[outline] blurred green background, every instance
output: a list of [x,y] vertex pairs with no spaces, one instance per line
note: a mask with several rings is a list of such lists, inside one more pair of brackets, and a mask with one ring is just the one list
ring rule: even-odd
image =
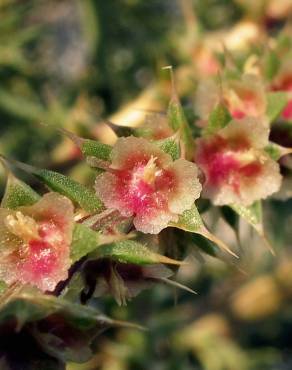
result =
[[[191,58],[193,32],[201,34],[226,30],[247,16],[262,25],[269,20],[259,9],[254,9],[253,3],[262,4],[268,1],[194,0],[46,0],[0,0],[0,152],[22,161],[66,172],[85,182],[89,175],[73,150],[54,127],[64,127],[83,135],[94,136],[99,122],[115,113],[125,104],[130,103],[161,79],[161,67],[171,64],[176,67],[196,62]],[[284,202],[272,200],[265,206],[265,220],[270,238],[274,243],[277,255],[272,258],[258,238],[244,223],[240,226],[243,254],[240,267],[194,253],[189,257],[189,265],[177,273],[177,280],[186,284],[199,293],[195,296],[160,285],[143,292],[126,307],[118,307],[111,297],[95,302],[104,312],[116,318],[138,322],[148,327],[146,332],[123,330],[110,331],[99,340],[97,355],[86,365],[68,365],[68,370],[191,370],[292,370],[292,314],[291,201]],[[211,215],[206,214],[206,219],[219,235],[227,236],[231,245],[237,242],[228,226],[219,222],[216,213]],[[272,20],[277,27],[281,27],[283,19]]]

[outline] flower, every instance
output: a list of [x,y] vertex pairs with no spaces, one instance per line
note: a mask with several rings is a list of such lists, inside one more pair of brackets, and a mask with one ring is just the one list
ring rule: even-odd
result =
[[98,195],[107,207],[117,209],[123,216],[128,217],[134,216],[134,224],[137,230],[147,233],[158,234],[171,220],[175,222],[183,211],[190,209],[195,200],[200,196],[201,187],[197,175],[197,169],[196,165],[183,159],[179,159],[173,162],[171,157],[156,146],[145,139],[132,137],[120,138],[113,148],[112,153],[111,164],[108,171],[97,177],[95,187]]
[[267,105],[264,85],[257,75],[245,74],[239,79],[225,79],[222,84],[222,91],[220,94],[220,88],[214,79],[207,79],[200,82],[197,90],[195,104],[197,113],[203,120],[207,120],[211,112],[220,101],[220,99],[223,99],[232,117],[236,119],[241,119],[247,117],[261,117],[265,114]]
[[5,281],[8,285],[18,281],[24,284],[29,283],[36,286],[43,291],[52,291],[60,281],[67,278],[70,265],[70,245],[72,237],[73,225],[73,204],[69,199],[56,193],[46,193],[38,202],[31,206],[21,207],[15,210],[0,208],[0,246],[1,250],[0,279]]
[[238,203],[246,206],[251,205],[254,201],[265,198],[271,194],[279,190],[281,183],[281,177],[278,163],[271,159],[264,150],[265,146],[268,144],[269,128],[263,121],[253,118],[247,118],[240,120],[233,120],[227,126],[220,130],[214,135],[198,139],[195,160],[203,172],[205,179],[203,186],[203,195],[212,200],[215,205],[221,205],[234,203]]

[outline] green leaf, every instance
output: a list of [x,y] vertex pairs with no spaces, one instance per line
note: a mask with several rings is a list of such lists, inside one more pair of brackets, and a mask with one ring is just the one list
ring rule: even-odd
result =
[[173,74],[171,68],[172,88],[172,94],[171,99],[169,103],[167,114],[170,125],[173,130],[180,133],[182,140],[185,146],[186,154],[187,159],[191,158],[193,154],[193,141],[192,134],[191,130],[187,121],[182,107],[175,88]]
[[292,148],[289,148],[283,147],[275,143],[270,142],[265,148],[265,150],[268,154],[273,160],[278,161],[281,157],[289,154],[292,153]]
[[64,129],[60,129],[60,131],[73,141],[80,149],[82,153],[85,157],[94,157],[99,159],[103,161],[109,161],[112,149],[113,148],[109,145],[105,144],[95,140],[88,139],[82,138],[69,131]]
[[74,263],[83,257],[97,248],[99,238],[99,234],[88,227],[84,225],[80,224],[76,224],[73,233],[73,237],[71,245],[71,258]]
[[66,196],[74,202],[79,204],[81,208],[88,212],[98,212],[103,209],[103,205],[100,199],[96,196],[94,192],[88,189],[88,188],[72,179],[62,174],[52,171],[38,168],[13,160],[12,162],[18,167],[27,172],[32,174],[45,184],[52,190]]
[[161,263],[179,265],[183,263],[159,254],[155,253],[146,247],[145,245],[135,241],[127,240],[117,242],[100,246],[94,254],[94,257],[105,258],[110,258],[117,261],[121,263],[130,263],[140,265],[157,264]]
[[175,160],[179,159],[180,155],[180,147],[178,142],[172,137],[161,140],[153,142],[160,147],[159,148],[171,156],[173,160]]
[[105,161],[109,161],[112,149],[112,147],[106,144],[101,143],[94,140],[84,139],[82,140],[81,149],[82,153],[86,156],[92,156]]
[[199,234],[203,236],[209,240],[214,243],[221,249],[227,252],[235,257],[238,257],[228,246],[214,235],[209,232],[205,226],[195,204],[191,209],[186,211],[181,215],[176,223],[172,222],[169,226],[174,227],[190,232]]
[[280,61],[278,57],[274,51],[273,50],[269,50],[264,60],[264,72],[265,76],[268,80],[272,80],[275,76],[279,69],[280,65]]
[[262,205],[261,201],[257,201],[250,206],[248,206],[248,207],[236,204],[233,204],[229,206],[240,216],[253,227],[256,231],[262,238],[273,255],[274,253],[273,249],[272,247],[268,241],[265,236],[263,224],[262,209]]
[[[50,295],[45,295],[26,287],[18,288],[9,291],[2,300],[0,306],[0,343],[4,342],[7,335],[7,330],[3,333],[3,328],[7,328],[7,322],[11,323],[10,328],[11,332],[24,332],[25,328],[29,328],[29,333],[37,340],[38,348],[64,362],[71,361],[80,362],[87,361],[92,355],[91,345],[93,341],[99,335],[101,331],[114,326],[137,327],[136,325],[124,322],[115,321],[101,314],[96,309],[73,303],[63,299]],[[25,342],[21,344],[25,346]]]
[[10,171],[8,175],[5,191],[1,203],[1,207],[11,209],[15,209],[22,206],[28,206],[33,204],[37,202],[40,198],[39,194],[36,193],[30,186],[26,184],[22,181],[14,176]]
[[220,209],[222,215],[225,221],[233,228],[236,233],[238,233],[239,223],[239,217],[237,213],[231,208],[227,206],[222,206]]
[[283,110],[286,105],[288,100],[287,93],[283,92],[269,92],[267,95],[267,109],[266,114],[268,118],[270,123],[271,123],[276,120]]
[[206,128],[203,130],[203,134],[206,135],[214,134],[216,132],[227,125],[231,119],[231,115],[226,107],[223,103],[219,103],[211,112],[208,120],[208,124]]
[[213,257],[216,257],[217,255],[216,251],[217,253],[216,245],[212,242],[201,235],[199,234],[190,234],[191,236],[191,242],[205,253]]

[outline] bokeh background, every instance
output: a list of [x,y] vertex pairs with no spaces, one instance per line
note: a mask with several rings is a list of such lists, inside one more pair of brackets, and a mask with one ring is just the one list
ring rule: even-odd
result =
[[[24,162],[61,171],[84,183],[90,183],[94,173],[81,161],[75,147],[59,133],[57,128],[62,127],[88,137],[97,138],[109,143],[113,140],[112,132],[104,124],[105,120],[123,124],[138,124],[149,110],[164,110],[169,97],[169,86],[163,66],[172,65],[177,73],[177,83],[186,111],[192,111],[191,101],[184,97],[191,93],[196,84],[192,71],[196,71],[199,45],[204,42],[214,45],[224,39],[228,48],[238,50],[248,42],[255,41],[267,30],[271,35],[279,33],[291,15],[292,0],[33,0],[0,0],[0,152]],[[113,317],[137,322],[146,326],[148,331],[120,330],[110,331],[99,339],[97,354],[91,362],[82,365],[70,364],[68,370],[249,370],[292,370],[292,264],[291,247],[292,202],[273,199],[265,205],[265,225],[276,251],[276,257],[271,256],[261,241],[245,223],[240,224],[242,259],[240,266],[234,266],[211,257],[199,255],[196,251],[189,257],[189,264],[178,272],[176,279],[199,293],[194,295],[163,286],[156,286],[142,293],[125,307],[119,307],[111,297],[95,302],[97,306]],[[219,215],[203,215],[212,229],[235,246],[236,240],[229,226],[218,220]],[[1,172],[1,188],[4,184],[4,172]]]

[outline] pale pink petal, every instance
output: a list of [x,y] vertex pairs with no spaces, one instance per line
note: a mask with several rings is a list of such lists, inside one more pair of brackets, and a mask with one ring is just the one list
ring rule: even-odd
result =
[[167,165],[171,162],[171,157],[158,148],[155,144],[150,143],[150,142],[143,138],[139,138],[131,136],[124,138],[119,138],[116,143],[112,151],[111,160],[112,158],[112,163],[110,167],[113,169],[129,169],[133,168],[133,165],[137,165],[137,163],[141,162],[146,164],[152,156],[158,159],[156,161],[159,167]]
[[267,120],[263,118],[248,117],[238,120],[233,120],[225,127],[218,132],[218,136],[219,135],[230,142],[235,139],[237,143],[239,138],[238,149],[241,150],[240,143],[240,139],[242,139],[242,145],[246,140],[246,144],[255,148],[262,149],[268,145],[269,134],[270,130]]
[[20,207],[19,210],[24,214],[30,216],[38,222],[50,222],[54,224],[62,233],[63,242],[67,245],[70,245],[72,238],[72,234],[74,225],[73,221],[74,213],[74,208],[72,202],[66,197],[54,192],[51,192],[46,194],[35,204],[29,207]]
[[116,175],[106,172],[96,177],[95,185],[95,189],[98,196],[103,202],[107,208],[113,208],[118,210],[122,215],[126,217],[130,217],[133,213],[129,208],[125,198],[124,200],[118,192],[118,188],[120,184],[120,180]]
[[234,111],[234,113],[241,112],[242,114],[242,118],[246,116],[253,117],[260,117],[264,115],[266,111],[267,104],[265,87],[262,81],[258,76],[250,74],[245,74],[239,79],[235,79],[225,82],[224,87],[224,96],[229,106],[232,116]]
[[134,219],[134,225],[138,231],[145,233],[152,234],[158,234],[162,230],[168,226],[169,222],[175,222],[178,220],[178,216],[170,212],[159,210],[153,209],[145,213],[138,214]]
[[168,169],[171,170],[175,177],[175,185],[173,191],[169,195],[169,203],[168,201],[169,210],[173,213],[179,214],[186,210],[191,208],[195,200],[199,198],[202,187],[198,179],[198,170],[195,164],[190,162],[183,159],[179,159],[169,166]]

